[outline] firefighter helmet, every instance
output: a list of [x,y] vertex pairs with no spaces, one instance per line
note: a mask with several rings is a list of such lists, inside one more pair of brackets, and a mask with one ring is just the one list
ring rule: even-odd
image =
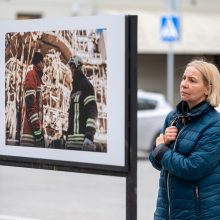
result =
[[70,64],[74,64],[77,69],[81,67],[83,65],[83,61],[81,57],[77,55],[76,55],[72,57],[71,57],[68,62],[69,66]]

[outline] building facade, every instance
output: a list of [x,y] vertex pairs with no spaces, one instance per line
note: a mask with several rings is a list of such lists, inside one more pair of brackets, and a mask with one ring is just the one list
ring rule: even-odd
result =
[[162,15],[169,13],[179,14],[181,27],[180,36],[180,40],[172,45],[172,49],[174,54],[174,98],[173,105],[179,101],[178,88],[179,82],[185,66],[193,57],[198,57],[203,56],[214,62],[220,67],[220,13],[220,2],[217,0],[207,1],[209,0],[188,0],[184,1],[176,0],[157,0],[153,1],[147,0],[139,0],[135,1],[129,0],[125,1],[121,0],[108,1],[94,0],[65,0],[61,1],[57,0],[18,0],[2,0],[0,3],[0,20],[28,19],[29,18],[46,18],[76,16],[84,16],[110,14],[123,14],[138,15],[138,88],[150,91],[154,91],[161,92],[166,95],[167,93],[167,56],[170,45],[160,40],[160,20]]

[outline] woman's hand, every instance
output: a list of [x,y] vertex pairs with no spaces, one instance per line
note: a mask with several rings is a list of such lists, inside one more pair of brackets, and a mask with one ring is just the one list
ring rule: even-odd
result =
[[175,141],[178,133],[178,128],[177,130],[176,126],[169,126],[171,127],[167,127],[165,131],[164,138],[164,143],[166,144],[170,144],[171,141]]
[[161,133],[160,136],[159,135],[156,139],[156,146],[158,146],[160,144],[165,144],[164,135],[165,137],[165,135]]
[[166,145],[170,144],[171,141],[175,141],[178,133],[178,129],[174,126],[171,126],[167,128],[166,127],[165,134],[161,134],[159,135],[161,136],[157,137],[156,142],[156,146],[158,146],[160,144],[166,144]]

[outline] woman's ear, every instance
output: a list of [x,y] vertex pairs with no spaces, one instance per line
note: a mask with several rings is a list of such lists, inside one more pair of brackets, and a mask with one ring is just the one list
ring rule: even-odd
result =
[[211,94],[212,89],[212,85],[211,84],[207,86],[206,85],[205,91],[205,95],[207,95],[207,97],[210,93]]

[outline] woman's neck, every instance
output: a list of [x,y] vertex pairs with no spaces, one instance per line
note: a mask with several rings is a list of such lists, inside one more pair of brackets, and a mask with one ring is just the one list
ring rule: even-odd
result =
[[206,100],[202,99],[204,100],[201,100],[195,103],[191,103],[187,102],[190,110],[192,110],[192,109],[197,107],[204,103]]

